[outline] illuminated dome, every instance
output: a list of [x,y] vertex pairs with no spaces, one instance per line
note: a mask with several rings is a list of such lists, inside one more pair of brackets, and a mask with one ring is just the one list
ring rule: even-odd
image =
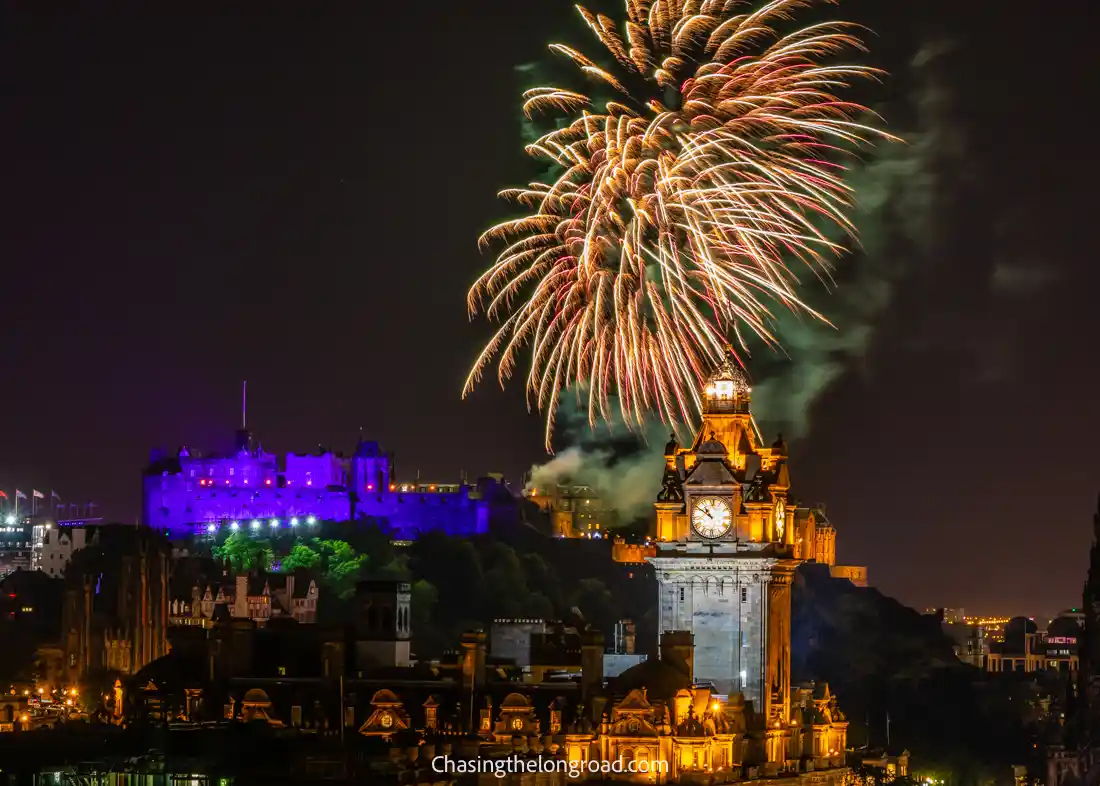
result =
[[387,689],[383,689],[376,692],[371,699],[371,704],[375,706],[382,705],[399,705],[401,700],[391,691]]
[[707,380],[705,391],[708,398],[747,398],[751,391],[748,379],[732,349],[728,349],[723,361]]
[[721,442],[717,440],[715,434],[711,433],[708,438],[700,444],[696,451],[696,455],[704,455],[709,454],[724,457],[727,455],[727,449]]
[[518,693],[510,693],[503,701],[500,708],[527,708],[531,706],[526,697]]
[[1050,622],[1047,628],[1047,637],[1053,637],[1076,638],[1083,632],[1081,624],[1075,618],[1064,616],[1059,616]]

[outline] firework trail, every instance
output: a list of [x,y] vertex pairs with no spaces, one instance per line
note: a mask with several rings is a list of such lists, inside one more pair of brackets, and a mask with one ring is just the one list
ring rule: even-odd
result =
[[627,0],[625,37],[617,33],[612,19],[577,8],[616,64],[618,76],[566,45],[551,45],[615,97],[600,108],[587,95],[549,86],[526,91],[524,113],[562,112],[571,120],[527,147],[529,154],[552,162],[561,174],[555,181],[502,192],[529,213],[488,230],[480,242],[504,245],[494,265],[475,282],[467,298],[471,316],[481,313],[504,322],[476,360],[462,394],[467,396],[495,357],[501,384],[514,373],[521,350],[530,347],[527,395],[547,415],[546,438],[549,449],[559,398],[569,386],[583,392],[590,422],[611,417],[609,400],[616,398],[626,423],[641,423],[651,412],[668,421],[691,423],[699,413],[699,384],[722,358],[731,340],[743,349],[751,335],[777,347],[772,308],[788,309],[825,321],[799,299],[799,271],[827,280],[832,259],[845,250],[826,236],[830,229],[854,238],[854,227],[844,213],[851,203],[842,160],[877,138],[893,138],[856,121],[869,110],[835,96],[854,79],[879,75],[873,68],[832,63],[838,55],[862,48],[849,23],[819,23],[785,35],[775,30],[816,0],[774,0],[751,11],[742,0]]

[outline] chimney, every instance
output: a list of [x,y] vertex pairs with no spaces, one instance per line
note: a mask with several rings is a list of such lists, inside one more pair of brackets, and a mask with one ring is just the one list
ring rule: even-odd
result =
[[235,580],[235,593],[233,603],[232,616],[239,618],[248,618],[248,574],[243,575],[238,575]]
[[286,613],[293,616],[294,603],[295,576],[291,573],[286,576],[285,583],[285,599],[284,601]]
[[484,687],[486,676],[486,635],[484,631],[479,630],[462,634],[460,642],[462,654],[462,685],[464,693],[471,693]]
[[581,691],[583,700],[588,702],[592,696],[602,688],[604,676],[604,634],[597,630],[589,630],[582,633],[581,648]]
[[694,679],[694,635],[688,631],[666,631],[661,635],[660,644],[660,656],[662,661],[686,673],[690,678]]

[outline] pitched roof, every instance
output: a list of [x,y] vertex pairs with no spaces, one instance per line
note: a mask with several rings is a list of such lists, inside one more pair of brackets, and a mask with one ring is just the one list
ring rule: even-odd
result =
[[700,458],[684,480],[684,485],[701,486],[712,486],[737,485],[738,481],[734,472],[723,457],[715,456],[700,457]]

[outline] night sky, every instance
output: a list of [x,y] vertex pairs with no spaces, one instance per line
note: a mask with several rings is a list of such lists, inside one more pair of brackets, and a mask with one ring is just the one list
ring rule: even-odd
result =
[[[460,386],[488,328],[465,317],[465,289],[488,259],[479,255],[476,237],[505,211],[494,194],[533,175],[522,154],[517,65],[546,58],[545,44],[561,36],[595,52],[567,2],[486,0],[477,4],[373,3],[171,5],[126,13],[68,13],[8,3],[0,14],[0,71],[3,88],[2,264],[0,489],[55,489],[68,502],[96,499],[113,518],[132,522],[140,506],[140,472],[154,446],[224,449],[240,419],[240,380],[249,380],[249,425],[269,450],[352,449],[360,430],[396,453],[398,475],[453,480],[461,472],[505,471],[512,480],[542,458],[542,419],[528,413],[518,384],[503,393],[491,383],[462,403]],[[905,269],[863,352],[812,406],[810,433],[794,446],[796,492],[807,501],[825,501],[839,534],[840,560],[870,566],[872,584],[908,603],[1040,615],[1078,604],[1100,480],[1097,341],[1099,330],[1093,101],[1098,92],[1091,3],[1072,0],[1053,13],[1013,14],[1006,3],[850,1],[842,13],[875,29],[870,61],[893,72],[876,101],[913,107],[911,71],[929,51],[944,52],[937,88],[948,102],[953,150],[943,153],[928,228],[932,251]]]

